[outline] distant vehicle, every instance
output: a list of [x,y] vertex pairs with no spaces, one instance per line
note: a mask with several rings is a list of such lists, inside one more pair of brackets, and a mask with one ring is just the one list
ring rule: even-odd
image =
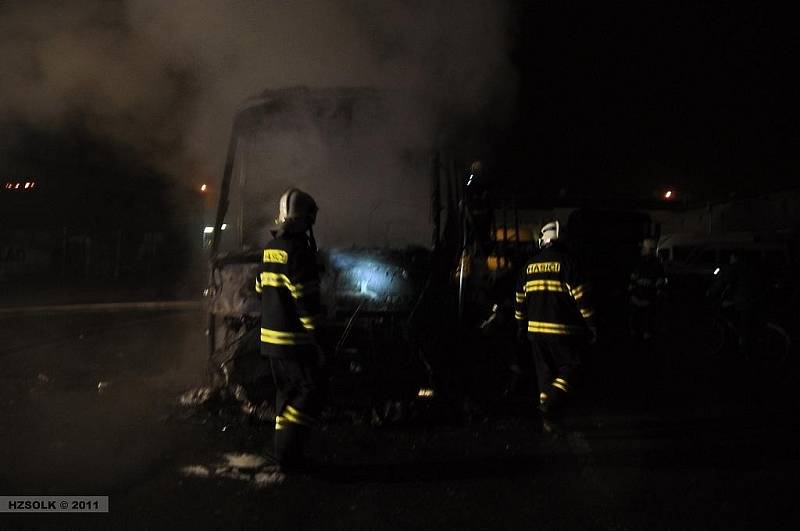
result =
[[791,257],[789,247],[785,243],[758,241],[754,233],[729,233],[710,236],[683,234],[668,234],[660,237],[657,252],[662,261],[673,288],[686,289],[701,295],[721,269],[730,263],[731,256],[735,254],[764,270],[769,272],[770,291],[787,289]]

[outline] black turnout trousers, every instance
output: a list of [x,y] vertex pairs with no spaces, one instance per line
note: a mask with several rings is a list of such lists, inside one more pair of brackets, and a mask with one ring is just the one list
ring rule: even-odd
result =
[[320,423],[319,418],[323,405],[326,377],[316,358],[304,358],[271,358],[271,363],[276,390],[276,410],[277,414],[275,427],[274,456],[281,465],[286,467],[301,466],[305,458],[305,448],[310,430],[318,427]]
[[270,361],[276,388],[276,412],[280,413],[286,410],[286,406],[289,405],[311,417],[318,418],[323,405],[324,387],[324,381],[323,372],[315,359],[297,358],[272,358]]
[[540,392],[552,395],[554,385],[562,392],[569,393],[581,366],[581,358],[583,347],[586,341],[583,336],[566,336],[554,337],[544,334],[528,334],[532,349]]

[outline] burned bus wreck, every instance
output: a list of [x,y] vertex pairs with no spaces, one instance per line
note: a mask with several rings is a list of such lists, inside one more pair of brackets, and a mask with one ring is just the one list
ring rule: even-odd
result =
[[[342,410],[359,410],[359,414],[394,414],[398,403],[406,404],[416,398],[431,398],[433,391],[431,367],[422,348],[421,327],[415,325],[415,314],[422,314],[420,307],[430,273],[431,253],[423,249],[391,250],[357,248],[321,251],[323,272],[321,286],[327,322],[321,333],[326,350],[330,380],[331,415],[344,414]],[[241,402],[247,413],[274,418],[269,402],[275,397],[268,359],[261,357],[259,350],[259,330],[260,304],[253,287],[261,265],[261,253],[229,254],[218,257],[213,263],[209,299],[209,376],[215,390]]]
[[261,248],[269,239],[268,228],[276,213],[278,196],[291,184],[309,191],[319,202],[320,212],[315,230],[320,249],[321,289],[326,322],[321,333],[326,352],[330,399],[327,415],[357,417],[377,424],[409,417],[440,402],[440,389],[453,389],[452,367],[468,360],[463,351],[469,343],[458,331],[460,299],[456,271],[463,241],[457,205],[464,192],[453,153],[434,148],[439,142],[429,125],[415,119],[414,102],[404,96],[367,89],[294,89],[267,92],[244,105],[235,118],[209,251],[208,320],[209,376],[211,387],[183,398],[187,404],[210,399],[236,401],[247,414],[271,420],[272,379],[268,362],[259,355],[259,301],[253,286],[261,264]]

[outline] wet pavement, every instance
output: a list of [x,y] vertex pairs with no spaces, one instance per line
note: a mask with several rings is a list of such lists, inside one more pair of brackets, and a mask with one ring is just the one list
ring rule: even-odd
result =
[[76,315],[3,315],[0,321],[0,488],[7,495],[81,494],[110,496],[109,514],[0,515],[3,529],[93,528],[102,529],[204,528],[338,529],[794,529],[800,521],[794,487],[800,471],[797,437],[796,361],[778,372],[736,359],[714,359],[692,347],[691,312],[682,313],[683,322],[655,348],[631,346],[625,337],[606,337],[589,361],[590,377],[561,434],[539,434],[533,422],[517,415],[478,416],[472,422],[374,428],[346,423],[330,425],[319,433],[310,450],[319,465],[314,473],[283,478],[262,473],[253,461],[270,440],[271,428],[182,415],[174,404],[180,392],[203,381],[206,357],[203,315],[197,311],[143,311]]

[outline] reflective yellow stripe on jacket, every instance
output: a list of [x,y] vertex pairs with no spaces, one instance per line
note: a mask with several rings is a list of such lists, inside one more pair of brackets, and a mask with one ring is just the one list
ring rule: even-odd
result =
[[320,285],[316,282],[306,284],[293,284],[287,276],[280,273],[262,272],[256,284],[256,291],[260,293],[263,286],[278,287],[286,287],[289,291],[293,298],[297,299],[303,296],[318,290]]
[[562,335],[581,334],[584,330],[583,326],[572,325],[568,325],[557,323],[553,323],[537,321],[528,321],[528,332],[535,333]]
[[561,281],[555,280],[534,280],[526,282],[524,288],[526,293],[538,291],[561,292],[566,292],[566,286]]
[[305,329],[310,331],[315,330],[316,326],[317,318],[316,316],[302,317],[299,318],[302,324]]
[[313,337],[306,332],[296,332],[280,331],[263,328],[261,328],[261,342],[279,345],[294,345],[313,344]]
[[586,293],[587,288],[586,284],[582,284],[573,289],[568,285],[569,291],[572,296],[576,301],[581,299]]

